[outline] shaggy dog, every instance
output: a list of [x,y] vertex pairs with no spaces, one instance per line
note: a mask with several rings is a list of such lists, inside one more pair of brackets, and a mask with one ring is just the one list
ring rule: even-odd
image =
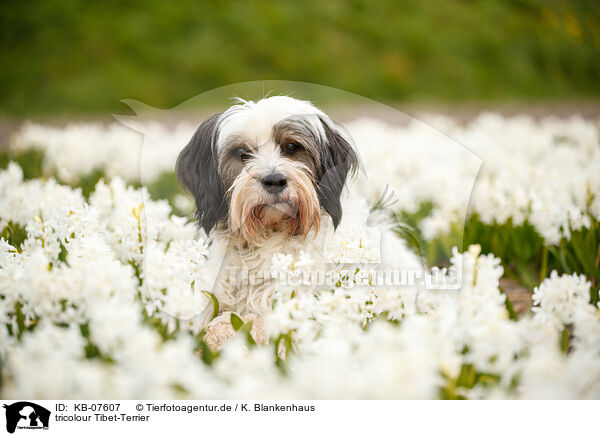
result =
[[280,253],[298,255],[303,252],[317,255],[323,251],[325,229],[335,230],[340,223],[343,211],[341,197],[347,180],[359,167],[358,156],[337,125],[324,113],[308,102],[284,96],[273,96],[256,102],[240,100],[224,112],[210,117],[199,127],[191,140],[178,157],[176,169],[179,182],[194,196],[198,223],[212,241],[210,259],[217,274],[212,291],[219,301],[221,314],[208,324],[206,340],[213,349],[218,349],[233,332],[230,322],[230,312],[237,312],[245,321],[254,319],[253,334],[258,342],[262,341],[262,317],[271,310],[274,281],[262,273],[271,269],[274,254]]

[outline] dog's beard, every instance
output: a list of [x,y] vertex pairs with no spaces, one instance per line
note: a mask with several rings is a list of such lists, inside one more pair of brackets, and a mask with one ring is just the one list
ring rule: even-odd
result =
[[243,171],[236,179],[229,190],[230,196],[230,206],[228,224],[230,232],[249,244],[253,245],[275,233],[291,236],[298,235],[306,237],[312,228],[317,234],[320,223],[320,208],[317,194],[310,178],[303,169],[292,167],[287,170],[288,187],[280,194],[275,196],[266,192],[261,185],[260,178],[253,175],[253,171]]

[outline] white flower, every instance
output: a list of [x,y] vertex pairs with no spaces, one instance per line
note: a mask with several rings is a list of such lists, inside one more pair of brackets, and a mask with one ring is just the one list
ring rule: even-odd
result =
[[[373,220],[366,199],[376,199],[384,185],[391,184],[397,201],[384,213],[415,212],[426,202],[433,208],[418,230],[429,240],[457,229],[470,211],[486,224],[532,224],[547,244],[556,244],[600,218],[600,154],[596,123],[579,118],[535,120],[525,116],[509,118],[484,113],[465,125],[442,117],[427,119],[453,139],[414,119],[404,126],[392,126],[373,120],[357,120],[348,125],[365,165],[368,181],[360,176],[345,195],[344,221],[317,249],[295,253],[278,253],[271,260],[272,272],[300,279],[327,262],[332,282],[317,285],[309,282],[282,283],[276,290],[274,310],[263,319],[271,343],[250,348],[242,331],[227,343],[210,369],[197,355],[197,337],[203,327],[200,315],[213,310],[205,292],[211,290],[217,256],[195,224],[173,214],[167,202],[151,200],[146,189],[135,189],[128,183],[155,180],[163,171],[171,171],[178,153],[196,127],[185,122],[169,130],[156,122],[139,125],[144,137],[120,125],[81,124],[58,128],[26,124],[13,140],[15,149],[43,148],[45,170],[56,174],[60,182],[73,183],[96,168],[108,174],[86,201],[81,192],[50,178],[24,181],[21,169],[13,163],[0,173],[0,229],[9,225],[28,234],[22,244],[0,238],[0,357],[4,365],[1,395],[7,398],[437,398],[442,390],[470,398],[600,398],[600,310],[589,303],[591,283],[582,276],[553,273],[533,290],[533,313],[517,321],[509,319],[499,282],[504,272],[499,259],[475,245],[462,254],[455,247],[448,269],[424,272],[420,261],[393,232],[397,223]],[[381,265],[421,274],[421,280],[411,284],[375,283],[372,271]],[[285,375],[275,361],[282,356],[273,344],[281,337],[286,350]],[[476,386],[455,386],[462,374],[472,378]],[[452,279],[458,280],[460,290],[442,287]],[[569,331],[569,354],[560,346]],[[188,208],[189,199],[179,198],[177,207]]]
[[533,298],[533,311],[538,313],[550,322],[568,324],[573,322],[576,314],[581,308],[589,306],[590,292],[590,288],[591,284],[586,280],[585,276],[576,274],[559,276],[556,271],[552,271],[549,278],[545,279],[540,286],[534,289]]

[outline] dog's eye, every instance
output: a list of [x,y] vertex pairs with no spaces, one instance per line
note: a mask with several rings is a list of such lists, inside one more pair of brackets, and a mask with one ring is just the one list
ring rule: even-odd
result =
[[240,147],[236,149],[236,154],[238,158],[242,161],[249,160],[247,159],[251,158],[251,153],[246,149],[242,147]]
[[302,148],[301,144],[291,141],[286,143],[282,146],[283,151],[288,154],[293,154],[295,153]]

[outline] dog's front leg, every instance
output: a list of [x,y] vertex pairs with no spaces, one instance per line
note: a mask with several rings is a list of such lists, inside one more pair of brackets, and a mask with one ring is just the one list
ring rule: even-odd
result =
[[[231,323],[231,316],[232,312],[225,312],[215,318],[207,325],[204,340],[213,352],[220,350],[227,341],[236,333]],[[268,339],[265,334],[264,327],[264,321],[260,318],[253,314],[249,314],[241,317],[244,323],[252,321],[252,328],[250,334],[257,344],[262,344],[266,343]]]

